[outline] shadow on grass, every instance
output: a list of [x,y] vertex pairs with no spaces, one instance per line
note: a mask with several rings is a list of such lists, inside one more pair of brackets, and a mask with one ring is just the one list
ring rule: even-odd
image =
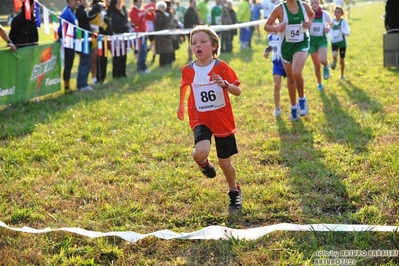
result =
[[165,69],[157,70],[148,75],[144,74],[139,74],[131,69],[135,69],[135,64],[131,63],[128,69],[128,77],[119,79],[111,79],[107,82],[93,87],[95,91],[87,93],[82,93],[75,91],[66,94],[60,93],[45,97],[38,100],[35,99],[25,102],[18,103],[4,107],[0,111],[0,140],[6,140],[10,138],[25,136],[33,132],[37,125],[51,123],[52,117],[56,117],[62,114],[80,104],[85,103],[92,103],[108,98],[121,98],[128,94],[138,93],[150,87],[154,79],[158,79],[167,78],[177,74],[173,69]]
[[349,81],[347,82],[341,82],[341,86],[347,95],[351,98],[353,102],[357,104],[358,108],[361,110],[369,110],[373,113],[377,113],[382,111],[383,107],[381,104],[376,101],[375,101],[368,96],[360,87],[354,85]]
[[333,167],[327,166],[323,161],[323,153],[315,147],[315,141],[312,133],[306,128],[301,120],[293,122],[289,130],[283,120],[278,119],[277,124],[281,142],[281,150],[282,164],[290,169],[288,184],[290,184],[291,192],[295,197],[300,199],[301,214],[303,221],[296,221],[307,223],[327,223],[332,222],[332,217],[339,216],[344,213],[351,212],[354,210],[345,185],[342,181],[345,177],[337,173]]
[[[367,152],[367,146],[369,142],[373,137],[372,129],[369,127],[363,128],[350,114],[347,110],[344,110],[337,96],[332,93],[328,95],[322,92],[320,95],[323,105],[323,109],[328,125],[321,130],[331,141],[342,145],[346,145],[357,153]],[[348,87],[344,88],[348,95],[354,99],[362,99],[362,101],[356,101],[360,108],[366,108],[366,105],[360,103],[366,102],[368,107],[372,100],[362,91],[360,89],[353,86],[351,91]],[[376,106],[375,109],[380,110],[381,106]],[[360,97],[354,95],[354,93],[361,94]]]

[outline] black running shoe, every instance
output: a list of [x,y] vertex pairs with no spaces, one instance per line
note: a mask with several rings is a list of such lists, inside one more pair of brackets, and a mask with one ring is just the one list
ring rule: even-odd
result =
[[239,185],[237,185],[237,187],[238,191],[234,190],[235,191],[230,191],[228,194],[230,198],[229,211],[230,212],[232,212],[240,210],[242,206],[242,193]]
[[210,163],[209,162],[208,166],[204,167],[200,167],[199,165],[199,168],[204,175],[208,178],[214,178],[216,175],[216,170],[214,166]]

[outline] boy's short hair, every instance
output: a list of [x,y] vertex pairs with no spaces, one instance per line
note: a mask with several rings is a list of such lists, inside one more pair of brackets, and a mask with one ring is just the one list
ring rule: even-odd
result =
[[[216,50],[213,51],[212,56],[215,58],[219,56],[220,52],[220,39],[218,35],[213,29],[206,25],[198,25],[200,26],[196,26],[190,33],[190,40],[192,40],[192,36],[195,34],[199,32],[203,32],[208,34],[211,40],[212,45],[213,44],[217,44],[217,46]],[[190,44],[191,46],[191,41]]]

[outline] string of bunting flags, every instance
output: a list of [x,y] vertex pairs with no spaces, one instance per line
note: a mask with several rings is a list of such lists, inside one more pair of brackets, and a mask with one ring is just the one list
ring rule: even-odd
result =
[[[192,28],[182,29],[174,29],[151,32],[134,32],[112,35],[97,34],[97,33],[83,29],[69,22],[64,20],[37,0],[35,0],[35,10],[36,24],[38,28],[41,28],[41,16],[43,19],[43,28],[45,34],[51,34],[49,17],[51,17],[52,21],[54,38],[55,40],[62,39],[62,43],[63,47],[68,48],[75,49],[75,51],[88,54],[89,44],[92,40],[92,38],[97,38],[98,46],[98,55],[100,56],[107,55],[109,49],[112,56],[124,55],[135,48],[135,40],[144,36],[155,35],[185,35],[191,32]],[[266,20],[259,20],[250,22],[228,25],[215,25],[209,26],[217,32],[241,28],[247,28],[265,23]],[[62,36],[58,36],[58,29],[60,22],[62,26]],[[29,4],[29,0],[23,0],[26,2]],[[76,36],[74,33],[76,30]]]

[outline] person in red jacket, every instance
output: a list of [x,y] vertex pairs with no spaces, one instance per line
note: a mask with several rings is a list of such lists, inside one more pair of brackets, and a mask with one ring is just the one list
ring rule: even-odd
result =
[[196,60],[186,65],[182,68],[182,75],[180,83],[180,103],[177,111],[177,115],[180,120],[184,120],[184,111],[185,97],[188,87],[190,87],[190,92],[188,100],[188,113],[190,126],[194,133],[194,141],[195,145],[192,155],[200,170],[206,177],[211,178],[216,177],[216,169],[208,160],[211,147],[211,137],[214,135],[218,160],[220,166],[225,176],[229,189],[228,193],[230,200],[229,211],[235,211],[241,209],[242,203],[242,195],[240,187],[236,182],[236,171],[231,162],[231,156],[238,153],[235,136],[236,127],[229,94],[237,96],[241,95],[240,82],[232,68],[225,62],[217,58],[220,53],[220,39],[214,30],[210,27],[201,25],[194,28],[190,34],[190,43]]
[[[150,0],[150,3],[146,4],[144,8],[145,10],[151,7],[155,10],[151,12],[146,15],[146,19],[147,29],[148,32],[152,32],[155,30],[154,27],[154,21],[156,17],[156,12],[155,14],[156,6],[156,0]],[[155,61],[156,52],[155,47],[155,36],[153,35],[149,35],[148,38],[150,41],[151,49],[148,49],[153,51],[152,62],[153,64]]]
[[[148,17],[148,19],[155,18],[155,12],[153,7],[149,7],[146,9],[141,8],[142,4],[142,0],[134,0],[133,2],[134,6],[132,8],[130,12],[130,19],[134,26],[134,32],[147,32],[147,26],[146,21]],[[143,35],[137,40],[138,50],[137,71],[144,73],[151,73],[147,66],[146,62],[147,50],[147,35]]]

